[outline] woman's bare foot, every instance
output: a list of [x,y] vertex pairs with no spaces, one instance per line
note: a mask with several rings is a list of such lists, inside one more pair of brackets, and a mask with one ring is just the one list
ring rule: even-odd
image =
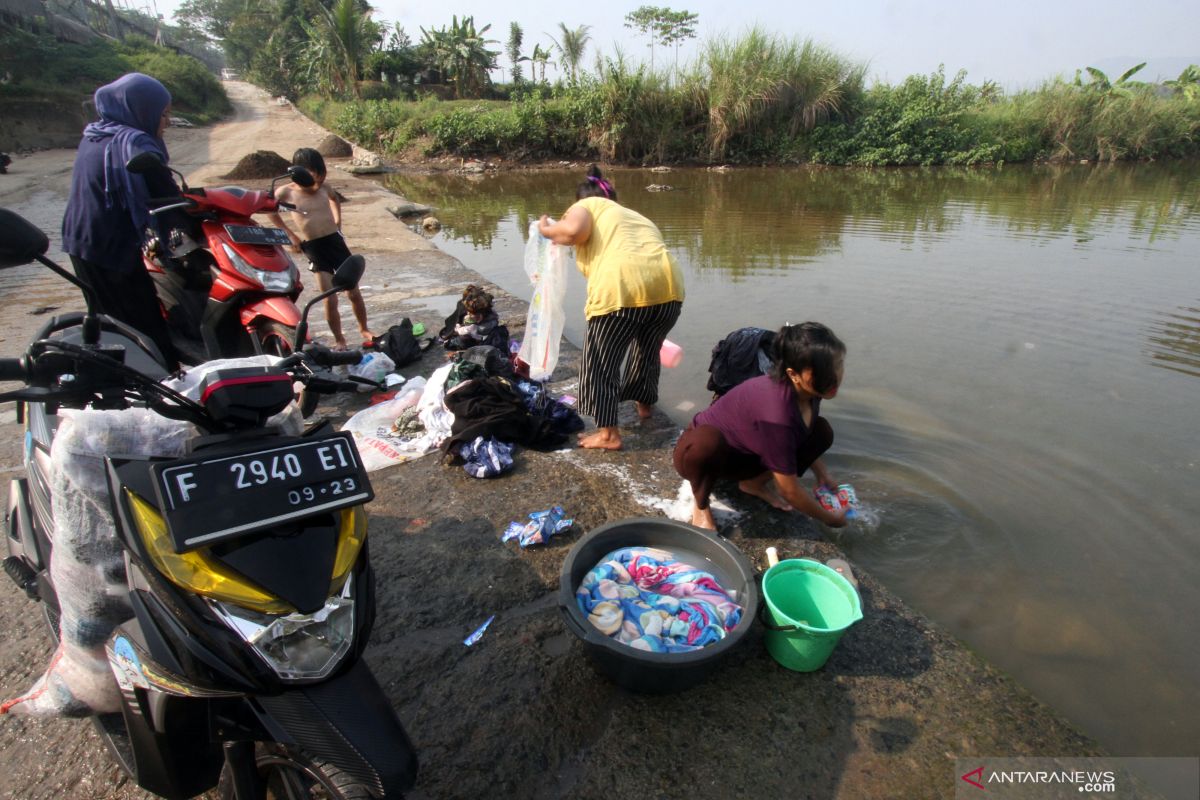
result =
[[364,347],[374,343],[376,337],[373,333],[366,329],[360,330],[361,340]]
[[343,351],[347,349],[347,343],[345,339],[339,337],[335,337],[334,345],[333,350]]
[[649,419],[653,414],[654,406],[641,403],[640,401],[635,401],[635,407],[639,418],[643,420]]
[[579,437],[579,447],[590,449],[620,450],[622,446],[621,438],[616,428],[602,428],[591,434]]
[[773,479],[769,477],[765,480],[749,480],[739,482],[738,488],[745,493],[763,500],[773,507],[787,512],[794,509],[779,495],[774,486]]
[[709,530],[716,530],[716,523],[710,508],[700,509],[693,506],[692,520],[692,524],[697,527]]

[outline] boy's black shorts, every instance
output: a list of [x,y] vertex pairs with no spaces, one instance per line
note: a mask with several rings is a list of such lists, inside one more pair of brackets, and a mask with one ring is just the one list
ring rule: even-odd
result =
[[303,253],[310,259],[311,271],[333,273],[351,254],[340,231],[336,231],[328,235],[302,242],[300,246]]

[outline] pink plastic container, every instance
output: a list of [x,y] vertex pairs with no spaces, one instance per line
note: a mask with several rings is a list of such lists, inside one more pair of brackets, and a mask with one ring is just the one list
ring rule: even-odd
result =
[[664,339],[660,352],[660,360],[663,366],[670,368],[675,368],[681,363],[683,356],[683,350],[681,346],[673,342],[668,339]]

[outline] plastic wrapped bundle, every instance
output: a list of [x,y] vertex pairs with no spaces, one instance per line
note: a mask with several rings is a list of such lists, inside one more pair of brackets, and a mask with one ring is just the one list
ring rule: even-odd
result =
[[[199,433],[191,424],[164,418],[147,409],[136,408],[118,411],[63,410],[51,448],[51,507],[54,519],[54,542],[49,571],[60,603],[60,642],[46,671],[26,693],[2,704],[5,713],[76,716],[117,711],[120,707],[120,696],[103,647],[116,626],[133,615],[126,594],[124,558],[112,513],[103,459],[111,455],[183,457],[188,441]],[[167,384],[186,396],[197,399],[199,384],[207,373],[223,367],[261,366],[277,360],[268,356],[210,362]],[[268,422],[294,435],[302,431],[303,419],[295,403]]]

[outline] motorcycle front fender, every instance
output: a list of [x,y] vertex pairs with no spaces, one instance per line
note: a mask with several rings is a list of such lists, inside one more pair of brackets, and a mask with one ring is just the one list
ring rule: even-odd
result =
[[365,663],[359,659],[350,669],[329,681],[288,691],[274,696],[260,696],[256,698],[261,725],[281,743],[296,745],[311,755],[332,763],[351,775],[378,797],[399,796],[415,784],[419,766],[416,751],[387,697]]
[[301,317],[299,310],[293,301],[288,297],[275,296],[262,299],[246,305],[239,310],[241,324],[249,329],[261,318],[273,320],[288,326],[294,327],[299,324]]

